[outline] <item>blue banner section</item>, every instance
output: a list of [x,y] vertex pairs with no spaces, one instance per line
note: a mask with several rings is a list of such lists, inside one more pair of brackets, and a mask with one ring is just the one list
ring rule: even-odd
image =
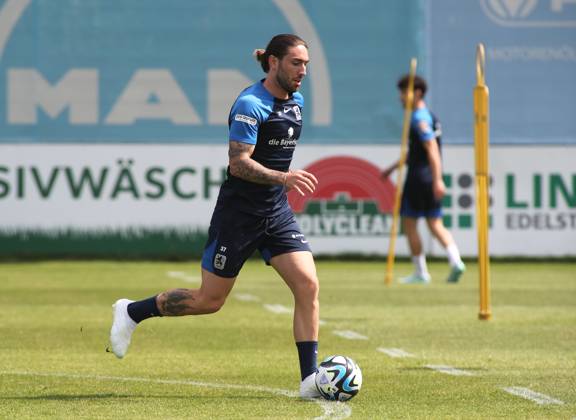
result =
[[269,39],[277,33],[297,33],[309,43],[311,62],[302,90],[305,97],[303,144],[362,144],[399,143],[402,115],[395,86],[397,78],[408,71],[410,58],[418,57],[418,72],[429,80],[429,105],[442,121],[445,143],[472,143],[472,90],[475,84],[475,52],[478,42],[486,44],[486,80],[491,92],[491,143],[576,144],[576,76],[576,0],[360,0],[356,1],[338,0],[162,0],[0,0],[0,143],[158,143],[225,144],[227,137],[227,117],[232,102],[243,88],[265,76],[251,55],[254,48],[264,48]]
[[490,90],[490,107],[491,143],[576,144],[576,108],[574,100],[576,96],[576,0],[435,0],[428,2],[428,34],[429,76],[431,87],[431,105],[441,118],[446,138],[453,143],[473,143],[472,89],[476,82],[475,63],[475,50],[479,42],[484,43],[486,50],[486,83]]
[[303,141],[311,143],[380,143],[397,139],[401,125],[395,82],[398,75],[406,70],[411,56],[421,56],[422,9],[419,2],[389,1],[246,0],[239,2],[224,0],[119,0],[115,1],[91,0],[0,0],[0,96],[6,100],[0,110],[0,142],[9,143],[93,142],[108,143],[126,142],[225,143],[227,138],[227,118],[231,103],[243,88],[264,77],[264,73],[252,57],[254,48],[264,48],[272,36],[278,33],[297,33],[309,43],[311,60],[308,76],[302,89],[306,102],[304,110],[305,125]]

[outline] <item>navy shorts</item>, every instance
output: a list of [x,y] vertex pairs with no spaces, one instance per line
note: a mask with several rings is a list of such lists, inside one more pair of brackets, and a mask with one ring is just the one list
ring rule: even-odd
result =
[[208,234],[208,240],[205,247],[202,260],[202,268],[221,277],[236,277],[247,259],[253,254],[258,249],[267,265],[272,257],[286,253],[301,251],[311,251],[308,242],[302,233],[290,208],[275,217],[263,217],[239,212],[229,206],[217,205],[212,218]]
[[426,176],[429,174],[422,174],[412,175],[408,174],[403,190],[402,197],[400,214],[405,217],[418,218],[422,217],[431,218],[438,218],[442,216],[441,205],[441,201],[435,198],[433,192],[431,176]]

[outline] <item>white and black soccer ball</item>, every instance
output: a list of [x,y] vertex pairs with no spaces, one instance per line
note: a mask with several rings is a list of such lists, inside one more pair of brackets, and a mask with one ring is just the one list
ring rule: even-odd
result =
[[321,395],[327,400],[346,401],[355,396],[360,390],[362,383],[362,373],[360,367],[351,358],[340,355],[335,355],[325,358],[320,364],[315,379],[316,385]]

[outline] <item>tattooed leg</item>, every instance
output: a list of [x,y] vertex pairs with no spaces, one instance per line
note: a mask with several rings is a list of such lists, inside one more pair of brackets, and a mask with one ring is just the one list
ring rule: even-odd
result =
[[186,289],[180,288],[169,290],[158,295],[156,299],[156,304],[160,313],[164,316],[178,316],[207,314],[216,312],[221,308],[225,301],[235,282],[235,278],[224,278],[213,274],[205,270],[202,270],[202,283],[200,289]]
[[160,294],[157,298],[157,305],[162,315],[167,316],[181,316],[193,313],[196,299],[195,295],[199,292],[197,290],[187,289],[173,289]]

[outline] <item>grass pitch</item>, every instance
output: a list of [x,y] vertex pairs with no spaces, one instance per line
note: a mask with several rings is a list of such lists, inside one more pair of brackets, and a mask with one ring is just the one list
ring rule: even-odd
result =
[[[493,263],[491,268],[493,321],[478,321],[477,267],[471,263],[460,284],[445,284],[446,264],[431,263],[432,285],[383,285],[385,264],[373,262],[318,262],[321,289],[320,358],[337,353],[353,357],[363,369],[364,383],[359,395],[347,404],[303,401],[296,397],[299,378],[296,349],[291,334],[291,315],[285,311],[293,306],[290,292],[273,270],[257,261],[250,261],[244,268],[224,308],[218,314],[196,317],[151,319],[137,327],[128,356],[121,361],[106,351],[111,317],[111,305],[118,297],[145,298],[172,287],[194,287],[199,277],[199,263],[83,262],[0,263],[0,418],[236,418],[358,418],[548,418],[571,419],[576,416],[576,270],[573,263]],[[382,351],[399,348],[411,357],[392,357]],[[398,262],[395,274],[408,274],[411,266]],[[451,375],[431,368],[448,365]],[[335,334],[357,333],[355,340]],[[524,398],[503,390],[511,387]]]

